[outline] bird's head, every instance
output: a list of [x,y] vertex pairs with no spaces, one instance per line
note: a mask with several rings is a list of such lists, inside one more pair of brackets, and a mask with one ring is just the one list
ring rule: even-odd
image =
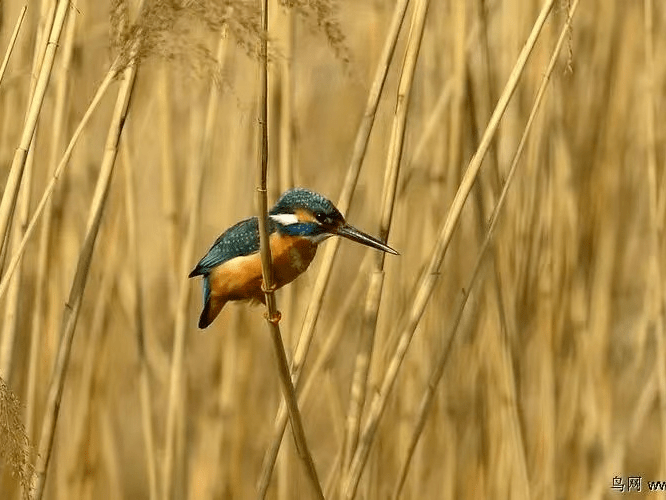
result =
[[294,188],[283,193],[269,213],[270,219],[277,224],[279,232],[289,235],[305,237],[317,244],[331,236],[338,235],[379,250],[397,255],[397,252],[377,239],[347,224],[343,216],[330,200],[315,192],[302,188]]

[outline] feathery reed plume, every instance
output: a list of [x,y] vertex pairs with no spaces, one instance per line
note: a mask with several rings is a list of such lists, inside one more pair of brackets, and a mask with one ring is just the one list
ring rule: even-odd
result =
[[346,44],[344,34],[337,19],[338,4],[337,0],[279,0],[280,4],[295,12],[309,22],[313,27],[313,31],[323,32],[327,38],[328,42],[335,54],[343,63],[348,64],[351,58],[349,49]]
[[23,425],[21,421],[21,406],[19,400],[5,383],[4,379],[0,378],[0,462],[8,466],[12,474],[17,477],[23,491],[23,496],[26,500],[30,498],[32,477],[34,468],[30,460],[31,446]]
[[[111,29],[114,48],[122,60],[121,67],[129,61],[133,40],[139,35],[141,39],[141,49],[137,55],[138,60],[153,57],[163,58],[182,67],[194,76],[210,76],[216,69],[214,54],[205,43],[204,34],[219,33],[224,28],[243,50],[254,59],[261,59],[262,55],[257,41],[267,36],[268,31],[262,29],[260,4],[243,0],[200,0],[196,2],[187,2],[186,6],[167,0],[156,0],[149,3],[133,27],[123,28],[123,21],[127,16],[127,0],[115,0],[112,4]],[[292,10],[309,24],[316,27],[318,32],[323,32],[336,56],[346,63],[349,61],[349,54],[341,28],[336,18],[337,2],[330,0],[305,1],[301,0],[280,0],[281,4]],[[269,61],[279,52],[268,52]]]

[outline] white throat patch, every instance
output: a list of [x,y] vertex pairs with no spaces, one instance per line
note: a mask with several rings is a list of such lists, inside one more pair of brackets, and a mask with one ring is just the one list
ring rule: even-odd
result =
[[275,214],[268,216],[273,220],[285,226],[296,224],[300,222],[298,218],[295,214]]

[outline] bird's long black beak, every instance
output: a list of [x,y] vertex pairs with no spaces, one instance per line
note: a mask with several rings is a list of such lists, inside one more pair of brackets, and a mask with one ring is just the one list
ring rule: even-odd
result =
[[379,240],[347,224],[344,224],[335,229],[335,233],[338,235],[370,247],[395,255],[399,255],[399,253]]

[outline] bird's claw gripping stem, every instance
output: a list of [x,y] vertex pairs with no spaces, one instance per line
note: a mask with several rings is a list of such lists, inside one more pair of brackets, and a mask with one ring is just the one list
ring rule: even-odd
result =
[[280,322],[281,318],[281,312],[279,311],[275,311],[277,312],[273,315],[269,315],[268,311],[264,312],[264,314],[266,320],[275,325],[276,325]]

